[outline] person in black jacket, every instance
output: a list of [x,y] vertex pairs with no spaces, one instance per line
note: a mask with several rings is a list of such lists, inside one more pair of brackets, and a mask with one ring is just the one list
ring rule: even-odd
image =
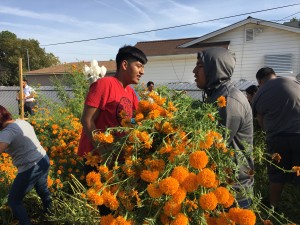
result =
[[263,67],[257,71],[256,77],[260,87],[253,100],[253,113],[262,129],[266,132],[266,136],[267,152],[271,155],[274,160],[272,164],[268,166],[270,205],[277,209],[285,183],[289,183],[290,182],[300,187],[300,177],[295,173],[287,173],[277,167],[287,170],[291,170],[295,166],[300,166],[300,83],[297,79],[290,77],[278,77],[273,69],[269,67]]
[[233,54],[227,49],[219,47],[212,47],[198,53],[196,66],[193,71],[195,75],[197,87],[203,90],[207,96],[205,101],[209,103],[215,103],[220,96],[224,96],[226,100],[226,107],[219,108],[220,124],[226,127],[229,131],[229,135],[224,137],[228,140],[229,147],[235,148],[235,162],[239,167],[238,183],[233,186],[240,193],[236,198],[240,207],[247,208],[251,205],[251,200],[241,192],[238,190],[246,190],[251,192],[253,188],[254,178],[249,172],[254,170],[254,165],[252,156],[253,134],[253,120],[251,107],[245,95],[232,84],[230,80],[234,70],[236,60]]

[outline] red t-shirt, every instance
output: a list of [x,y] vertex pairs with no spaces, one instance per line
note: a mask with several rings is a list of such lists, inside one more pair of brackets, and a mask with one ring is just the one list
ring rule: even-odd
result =
[[[104,132],[107,128],[121,126],[121,119],[120,112],[125,111],[128,117],[132,118],[133,110],[136,110],[138,105],[138,99],[132,87],[128,86],[125,89],[118,80],[117,78],[113,77],[106,77],[99,79],[91,85],[85,101],[85,104],[99,109],[100,110],[98,118],[95,121],[96,128]],[[82,130],[82,134],[80,139],[78,151],[78,155],[81,156],[93,150],[93,145],[89,140],[86,134]]]

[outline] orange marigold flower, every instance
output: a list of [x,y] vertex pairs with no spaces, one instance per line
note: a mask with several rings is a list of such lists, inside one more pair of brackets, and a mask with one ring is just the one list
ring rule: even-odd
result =
[[191,212],[197,209],[198,209],[197,199],[196,201],[196,199],[192,200],[186,199],[186,201],[184,202],[187,207],[188,212]]
[[163,171],[165,167],[165,163],[163,159],[145,159],[144,162],[144,164],[152,170]]
[[208,162],[208,158],[207,154],[203,151],[196,151],[192,153],[191,153],[189,157],[189,162],[192,167],[196,169],[202,169],[206,166]]
[[198,184],[204,187],[209,188],[214,187],[216,182],[216,174],[211,169],[205,168],[204,169],[200,171],[197,175],[197,180]]
[[93,204],[98,205],[103,205],[104,201],[103,197],[97,194],[96,190],[92,188],[93,189],[89,189],[86,193],[87,199],[93,203]]
[[100,174],[95,172],[96,171],[91,171],[93,172],[88,173],[86,177],[86,181],[88,186],[92,186],[96,183],[100,182],[101,176]]
[[174,102],[168,102],[168,110],[172,112],[172,111],[176,111],[177,110],[173,103]]
[[60,127],[56,124],[53,124],[52,127],[53,130],[56,130]]
[[171,145],[167,144],[166,145],[162,147],[159,149],[159,153],[162,154],[169,153],[173,151],[173,147]]
[[94,167],[98,166],[98,163],[102,162],[101,161],[101,157],[98,155],[94,155],[90,152],[84,156],[86,159],[86,160],[85,164]]
[[280,162],[281,158],[280,154],[276,153],[274,153],[274,155],[273,153],[271,157],[272,159],[273,160],[278,163]]
[[115,219],[112,214],[108,214],[110,215],[102,216],[100,218],[100,225],[110,225],[115,224]]
[[174,130],[171,124],[169,124],[171,123],[166,121],[162,126],[162,130],[165,134],[169,134],[173,132],[174,132]]
[[220,108],[221,106],[221,108],[226,106],[226,98],[224,96],[220,96],[217,100],[217,103]]
[[151,111],[150,111],[148,115],[149,120],[150,119],[154,119],[153,120],[160,116],[160,110],[156,109],[155,109]]
[[120,216],[119,215],[116,219],[115,224],[118,225],[131,225],[131,222],[130,221],[126,221],[126,219],[124,217]]
[[198,187],[199,186],[197,180],[197,175],[194,173],[189,173],[189,175],[185,178],[183,183],[181,183],[181,186],[187,190],[187,192],[191,192],[195,191]]
[[216,220],[216,224],[219,225],[235,225],[235,222],[230,219],[228,214],[226,213],[221,213],[217,219]]
[[233,195],[229,192],[229,197],[226,203],[222,205],[226,208],[228,208],[232,206],[234,202],[235,199]]
[[145,131],[141,132],[138,132],[137,135],[137,139],[138,137],[139,141],[143,142],[147,142],[150,141],[150,137],[148,133]]
[[187,225],[188,223],[188,217],[186,216],[182,213],[178,213],[175,218],[171,223],[171,225]]
[[211,192],[207,194],[205,194],[200,196],[199,203],[202,209],[205,210],[214,210],[217,206],[217,202],[218,204],[216,196]]
[[141,113],[137,113],[139,114],[136,114],[135,118],[136,122],[139,122],[143,120],[144,119],[144,115]]
[[151,183],[153,184],[149,184],[147,187],[147,191],[150,197],[154,198],[158,198],[162,196],[163,193],[162,192],[159,188],[157,184]]
[[214,193],[217,199],[219,204],[226,204],[229,199],[229,195],[230,197],[229,193],[228,189],[227,189],[224,187],[219,187],[212,193]]
[[157,180],[157,179],[159,175],[159,171],[155,170],[156,171],[144,170],[141,173],[141,179],[147,182],[151,183]]
[[159,182],[159,187],[162,192],[167,195],[172,195],[177,191],[179,187],[179,183],[178,182],[175,178],[171,177],[168,177],[164,179]]
[[111,209],[112,210],[117,210],[119,206],[119,203],[115,195],[114,195],[110,192],[103,192],[103,194],[102,194],[105,206]]
[[230,219],[234,221],[238,224],[240,223],[239,218],[239,213],[243,210],[240,208],[233,207],[235,208],[230,208],[228,213],[230,218]]
[[214,143],[214,144],[217,149],[223,150],[221,151],[224,153],[228,152],[228,150],[225,144],[226,143],[220,142],[221,143],[218,142]]
[[98,167],[98,171],[103,174],[105,174],[109,172],[109,168],[107,166],[101,165]]
[[105,133],[99,132],[93,135],[93,139],[97,142],[104,143],[112,143],[114,139],[113,135],[109,134],[111,133]]
[[53,181],[49,175],[47,178],[47,184],[48,188],[52,186],[53,185]]
[[139,100],[137,112],[138,113],[140,112],[146,115],[150,111],[151,105],[151,103],[146,100],[141,100],[140,102]]
[[210,134],[208,134],[205,136],[205,140],[204,141],[200,141],[199,145],[200,149],[209,149],[213,144],[214,139],[213,138]]
[[189,172],[187,168],[182,166],[178,166],[174,168],[171,174],[171,176],[177,180],[181,185],[189,174]]
[[179,204],[171,200],[170,200],[166,202],[163,208],[164,214],[166,214],[168,216],[176,216],[179,212],[180,214],[181,208],[181,204]]
[[163,225],[170,224],[170,220],[168,216],[166,214],[162,213],[160,216],[160,220]]
[[213,115],[209,113],[207,116],[211,121],[215,121],[215,117]]
[[187,192],[184,188],[180,187],[179,187],[177,191],[173,194],[171,199],[176,202],[178,203],[182,203],[186,197]]
[[248,209],[243,209],[238,213],[239,223],[241,225],[255,225],[256,221],[256,216],[254,212]]
[[206,221],[208,225],[217,225],[217,218],[213,217],[206,217]]
[[297,176],[300,176],[300,166],[293,166],[292,169],[292,171],[297,173]]

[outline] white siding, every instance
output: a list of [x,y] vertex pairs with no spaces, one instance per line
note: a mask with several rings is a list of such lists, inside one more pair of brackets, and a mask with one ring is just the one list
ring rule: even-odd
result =
[[160,57],[148,57],[148,62],[145,66],[145,72],[141,79],[141,81],[145,83],[151,80],[155,83],[159,83],[182,82],[194,82],[194,75],[192,72],[196,64],[197,58],[197,53],[190,55],[179,55]]
[[[255,81],[256,72],[262,67],[264,67],[264,59],[265,55],[285,54],[292,54],[293,62],[293,73],[285,75],[291,76],[295,76],[300,73],[300,34],[266,26],[251,24],[247,24],[209,39],[203,42],[211,42],[230,41],[230,50],[235,53],[237,61],[234,73],[232,79],[236,81],[242,79]],[[150,80],[157,83],[182,82],[187,82],[194,83],[194,75],[192,72],[196,64],[197,58],[196,52],[195,54],[182,55],[172,55],[166,56],[148,57],[149,60],[145,67],[145,73],[140,81],[147,83]],[[262,30],[256,30],[253,41],[245,42],[245,29],[255,29],[259,28]]]
[[[264,63],[264,56],[267,55],[288,54],[292,54],[293,60],[292,64],[293,66],[293,74],[282,74],[280,75],[295,76],[300,73],[299,57],[300,51],[300,34],[269,27],[260,25],[245,25],[245,26],[237,28],[231,31],[222,34],[212,38],[205,42],[224,41],[230,41],[230,50],[235,53],[237,62],[234,74],[232,78],[234,80],[246,79],[247,80],[256,80],[255,76],[258,69],[265,66]],[[257,32],[255,36],[253,41],[245,42],[245,30],[251,28],[260,28],[264,29],[260,32]]]

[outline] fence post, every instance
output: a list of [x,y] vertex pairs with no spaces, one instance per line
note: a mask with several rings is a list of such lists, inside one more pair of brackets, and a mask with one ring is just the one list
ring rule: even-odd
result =
[[24,101],[23,84],[23,80],[22,63],[22,58],[19,58],[19,80],[20,90],[19,94],[20,106],[19,105],[20,109],[20,113],[21,119],[24,119]]

